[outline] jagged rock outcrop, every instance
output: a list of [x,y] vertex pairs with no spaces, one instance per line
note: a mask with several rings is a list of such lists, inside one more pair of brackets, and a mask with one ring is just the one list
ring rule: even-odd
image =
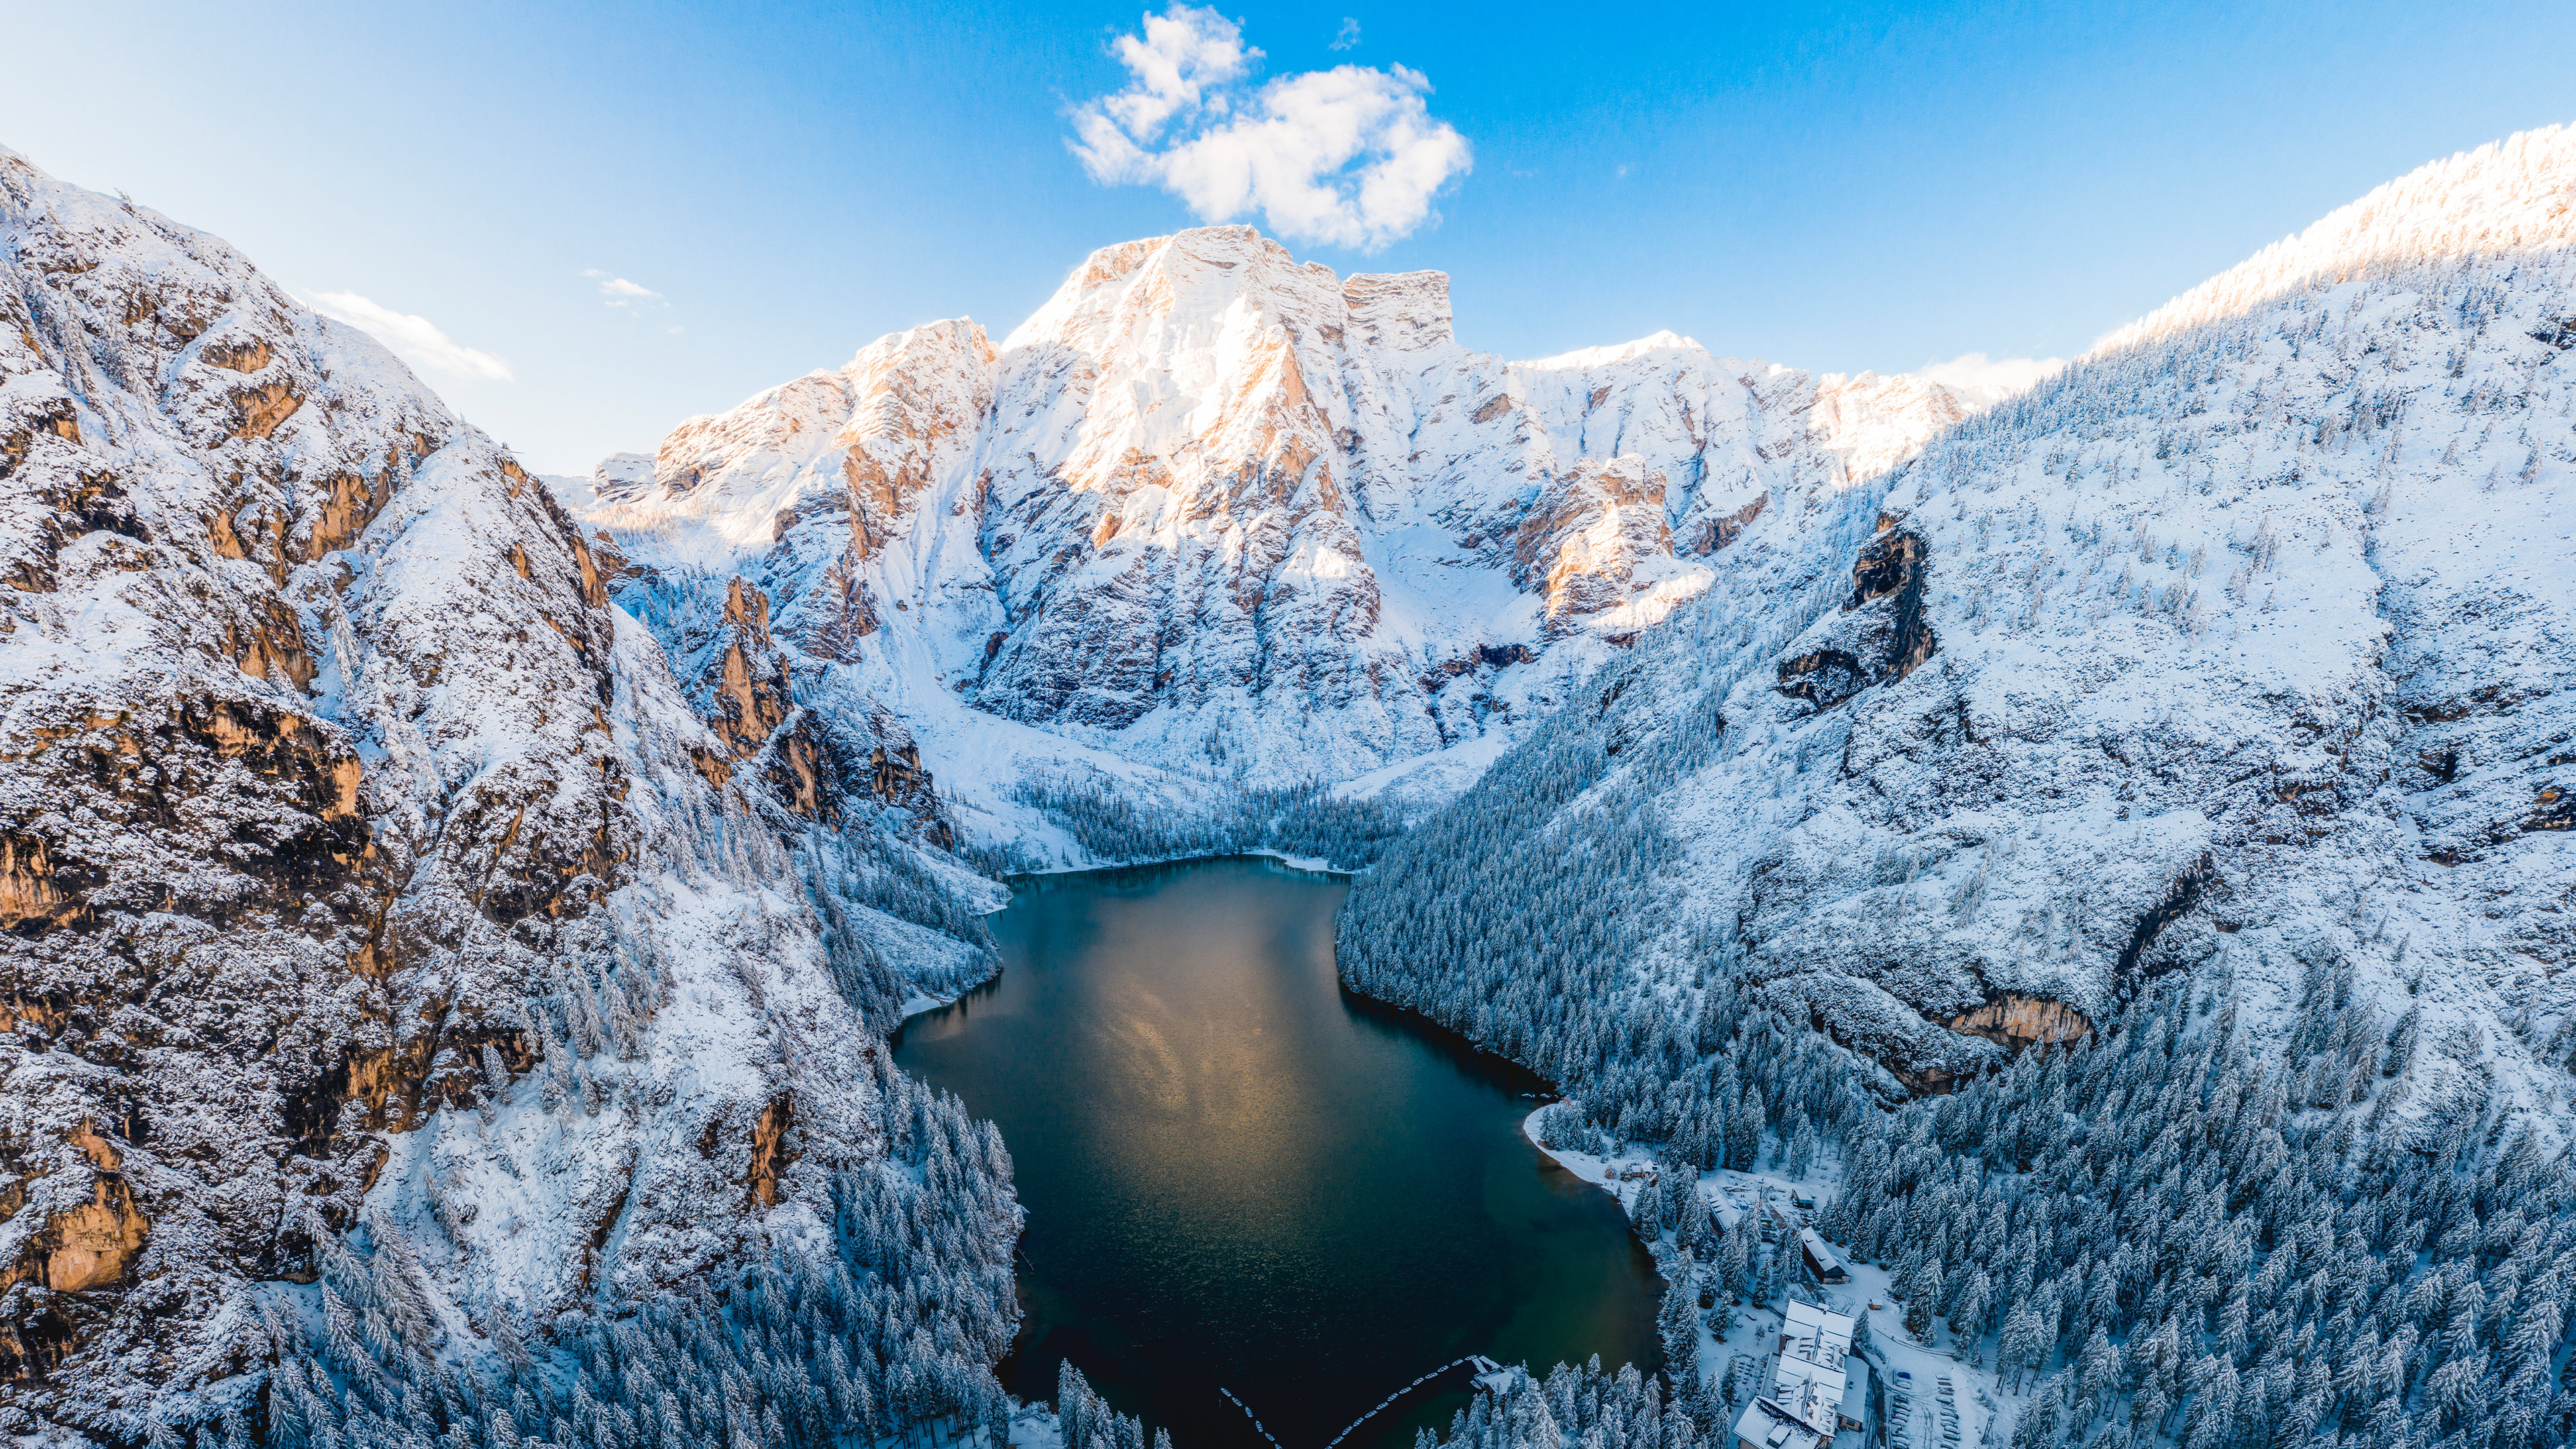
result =
[[138,207],[59,183],[4,149],[0,158],[0,727],[0,1311],[0,1404],[125,1444],[256,1395],[282,1340],[262,1324],[323,1322],[316,1264],[363,1240],[436,1321],[444,1354],[466,1363],[596,1294],[641,1300],[768,1245],[766,1223],[806,1232],[828,1175],[879,1160],[869,1031],[848,986],[952,939],[846,900],[827,929],[801,897],[800,871],[818,858],[774,796],[698,764],[772,755],[794,712],[751,593],[733,623],[744,671],[719,735],[690,708],[656,647],[608,604],[612,573],[542,484],[442,405],[373,340],[308,313],[222,242]]
[[1836,707],[1868,687],[1900,681],[1933,655],[1938,638],[1924,617],[1923,596],[1927,571],[1923,538],[1915,532],[1890,528],[1861,550],[1852,568],[1853,591],[1841,607],[1841,617],[1803,652],[1779,663],[1779,694],[1803,701],[1819,712]]
[[943,850],[956,844],[956,834],[909,726],[888,711],[862,702],[849,708],[813,707],[799,701],[799,660],[808,686],[815,685],[831,661],[782,643],[773,627],[770,596],[738,574],[724,581],[719,596],[712,577],[681,568],[666,575],[628,569],[619,582],[645,601],[670,596],[679,608],[641,607],[662,625],[664,641],[689,698],[723,746],[694,754],[698,772],[719,787],[737,778],[758,784],[761,796],[807,822],[837,828],[852,821],[855,809]]
[[1709,572],[1674,560],[1664,475],[1649,470],[1640,457],[1627,455],[1605,460],[1587,458],[1575,462],[1559,485],[1521,515],[1512,529],[1514,584],[1544,594],[1548,632],[1560,633],[1588,618],[1652,623],[1706,588]]
[[791,711],[791,684],[769,634],[767,597],[755,588],[747,589],[739,577],[729,582],[721,635],[714,645],[715,677],[707,682],[715,698],[710,722],[738,757],[749,756],[766,743]]

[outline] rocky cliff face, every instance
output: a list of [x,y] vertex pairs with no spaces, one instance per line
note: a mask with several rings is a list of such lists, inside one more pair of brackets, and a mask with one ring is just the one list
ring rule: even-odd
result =
[[[1117,758],[1255,784],[1344,778],[1526,728],[1579,675],[1708,587],[1747,534],[1801,535],[1822,496],[1882,470],[1971,407],[1950,390],[1913,380],[1837,379],[1718,359],[1669,333],[1626,347],[1518,365],[1460,347],[1440,273],[1337,278],[1242,227],[1218,227],[1102,249],[997,348],[970,322],[940,323],[876,342],[839,373],[818,373],[676,429],[656,451],[649,485],[633,463],[604,464],[585,513],[669,586],[714,595],[736,573],[772,596],[818,688],[841,690],[838,712],[883,709],[961,739],[951,702]],[[957,762],[961,778],[989,766],[988,752]]]
[[[368,340],[304,312],[220,241],[0,159],[0,1103],[0,1407],[118,1440],[350,1394],[480,1423],[444,1396],[494,1362],[557,1394],[601,1314],[656,1314],[737,1264],[905,1240],[982,1285],[942,1306],[873,1286],[826,1294],[857,1379],[793,1360],[759,1391],[895,1432],[905,1415],[976,1408],[1009,1331],[1007,1154],[888,1070],[876,1038],[919,993],[956,991],[992,969],[976,913],[996,900],[946,849],[1029,827],[996,804],[1032,760],[1076,759],[1113,784],[1393,781],[1426,760],[1450,792],[1502,761],[1407,849],[1354,893],[1381,962],[1520,961],[1573,944],[1687,1025],[1712,968],[1927,1091],[2032,1043],[2077,1041],[2150,976],[2192,970],[2261,1012],[2330,978],[2425,1011],[2401,1093],[2562,1104],[2576,1021],[2569,990],[2571,585],[2563,534],[2576,467],[2576,137],[2548,131],[2425,169],[2144,319],[2060,378],[1988,412],[1920,379],[1811,378],[1670,338],[1516,364],[1460,347],[1438,274],[1337,278],[1236,227],[1106,248],[1002,344],[965,321],[916,328],[606,465],[579,500],[596,533]],[[1547,1026],[1528,977],[1443,1004],[1465,1028]],[[722,1333],[652,1372],[723,1377]],[[337,1379],[289,1367],[320,1338]]]
[[[2562,537],[2575,500],[2576,133],[2519,136],[2397,181],[2117,335],[2061,377],[1945,432],[1878,482],[1829,495],[1841,521],[1739,565],[1605,677],[1600,709],[1562,714],[1530,750],[1591,752],[1602,782],[1533,837],[1553,840],[1611,801],[1649,837],[1635,884],[1654,927],[1631,960],[1639,981],[1687,1000],[1700,968],[1722,960],[1761,984],[1765,999],[1928,1088],[2023,1043],[2071,1039],[2157,974],[2191,970],[2257,1009],[2294,1002],[2317,974],[2348,966],[2392,1018],[2420,1003],[2430,1041],[2410,1090],[2561,1103],[2576,1029],[2564,919],[2576,886],[2566,804],[2576,711],[2576,594]],[[1511,812],[1509,756],[1452,825],[1468,833]],[[1472,920],[1468,901],[1406,900],[1407,920]],[[1471,949],[1447,938],[1398,948],[1431,957]],[[1398,889],[1400,865],[1361,891]]]
[[799,884],[821,861],[910,860],[909,847],[821,828],[846,808],[779,743],[797,727],[754,598],[742,596],[700,715],[645,632],[608,602],[612,572],[541,484],[442,405],[372,340],[307,313],[219,240],[53,179],[0,152],[0,803],[0,1401],[117,1441],[256,1401],[283,1322],[324,1321],[320,1268],[362,1242],[450,1362],[466,1363],[588,1301],[649,1299],[816,1221],[818,1183],[883,1158],[869,1033],[852,1003],[854,937],[899,975],[909,950],[945,970],[975,947],[845,900],[823,921]]

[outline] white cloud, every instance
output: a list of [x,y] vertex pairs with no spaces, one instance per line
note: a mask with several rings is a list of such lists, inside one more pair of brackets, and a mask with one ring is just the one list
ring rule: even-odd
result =
[[1075,109],[1072,150],[1100,184],[1155,184],[1181,198],[1201,217],[1218,221],[1258,211],[1281,236],[1374,252],[1432,219],[1431,199],[1441,186],[1470,169],[1470,147],[1454,128],[1427,115],[1428,78],[1399,64],[1382,71],[1354,65],[1284,76],[1252,89],[1249,79],[1263,52],[1243,44],[1239,25],[1212,9],[1174,3],[1161,15],[1144,16],[1141,35],[1121,35],[1112,49],[1131,77],[1126,89]]
[[1335,39],[1329,43],[1329,48],[1338,51],[1354,49],[1361,43],[1361,25],[1354,17],[1344,17]]
[[1990,402],[2024,391],[2066,366],[2064,358],[1991,358],[1983,352],[1969,352],[1947,361],[1926,364],[1915,375]]
[[494,355],[460,345],[422,316],[399,313],[355,292],[321,292],[309,297],[316,311],[369,333],[416,367],[460,378],[505,382],[514,380],[508,365]]
[[601,269],[584,269],[581,275],[588,278],[599,279],[599,293],[608,306],[634,311],[644,303],[663,303],[662,294],[622,277],[614,276]]

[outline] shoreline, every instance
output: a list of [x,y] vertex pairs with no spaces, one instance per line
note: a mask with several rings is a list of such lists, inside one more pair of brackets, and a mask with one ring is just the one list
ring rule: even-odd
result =
[[[1904,1309],[1888,1293],[1889,1269],[1845,1258],[1851,1281],[1807,1293],[1835,1311],[1867,1319],[1870,1347],[1863,1356],[1886,1380],[1877,1386],[1881,1396],[1899,1389],[1911,1392],[1917,1412],[1909,1434],[1932,1422],[1930,1407],[1943,1376],[1954,1382],[1964,1445],[2000,1442],[2010,1434],[2015,1415],[2007,1414],[1997,1371],[1962,1359],[1957,1342],[1944,1343],[1937,1327],[1933,1344],[1918,1342],[1903,1330]],[[1545,1147],[1532,1128],[1544,1104],[1523,1117],[1521,1131],[1535,1149],[1578,1178],[1611,1194],[1625,1213],[1654,1170],[1652,1156],[1633,1145],[1611,1157]],[[1769,1196],[1785,1202],[1793,1191],[1806,1191],[1822,1205],[1832,1190],[1821,1171],[1795,1180],[1774,1173],[1720,1168],[1700,1174],[1695,1189],[1725,1224]],[[1778,1332],[1779,1309],[1738,1301],[1739,1320],[1723,1338],[1699,1328],[1702,1381],[1720,1384],[1736,1356],[1751,1357],[1764,1383]],[[1646,1246],[1669,1284],[1668,1266],[1678,1249],[1661,1236]],[[1916,1444],[1888,1440],[1884,1449],[1917,1449]],[[1636,1177],[1620,1177],[1621,1170],[1638,1170]]]
[[[1142,868],[1154,866],[1201,863],[1253,858],[1273,859],[1301,871],[1351,878],[1365,871],[1367,867],[1344,868],[1320,857],[1294,855],[1271,847],[1249,847],[1244,849],[1212,854],[1183,854],[1107,862],[1053,866],[1033,870],[1013,871],[1000,878],[1005,883],[1011,880]],[[984,914],[996,914],[1007,905]]]

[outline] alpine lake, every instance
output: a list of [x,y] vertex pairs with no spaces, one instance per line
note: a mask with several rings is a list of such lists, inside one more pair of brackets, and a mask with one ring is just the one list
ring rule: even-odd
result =
[[[1563,1170],[1525,1138],[1521,1123],[1543,1098],[1544,1082],[1416,1016],[1348,992],[1335,978],[1334,921],[1347,881],[1260,857],[1017,878],[1010,905],[992,920],[1005,969],[994,983],[907,1020],[895,1044],[901,1065],[1000,1125],[1028,1219],[1017,1272],[1025,1322],[1001,1378],[1023,1400],[1052,1400],[1060,1362],[1070,1359],[1113,1406],[1171,1431],[1177,1449],[1257,1449],[1263,1442],[1246,1410],[1283,1449],[1319,1449],[1415,1377],[1474,1353],[1543,1373],[1557,1361],[1658,1366],[1654,1319],[1662,1285],[1614,1199]],[[1349,1449],[1400,1447],[1470,1403],[1472,1370],[1454,1368],[1397,1399],[1344,1441]]]

